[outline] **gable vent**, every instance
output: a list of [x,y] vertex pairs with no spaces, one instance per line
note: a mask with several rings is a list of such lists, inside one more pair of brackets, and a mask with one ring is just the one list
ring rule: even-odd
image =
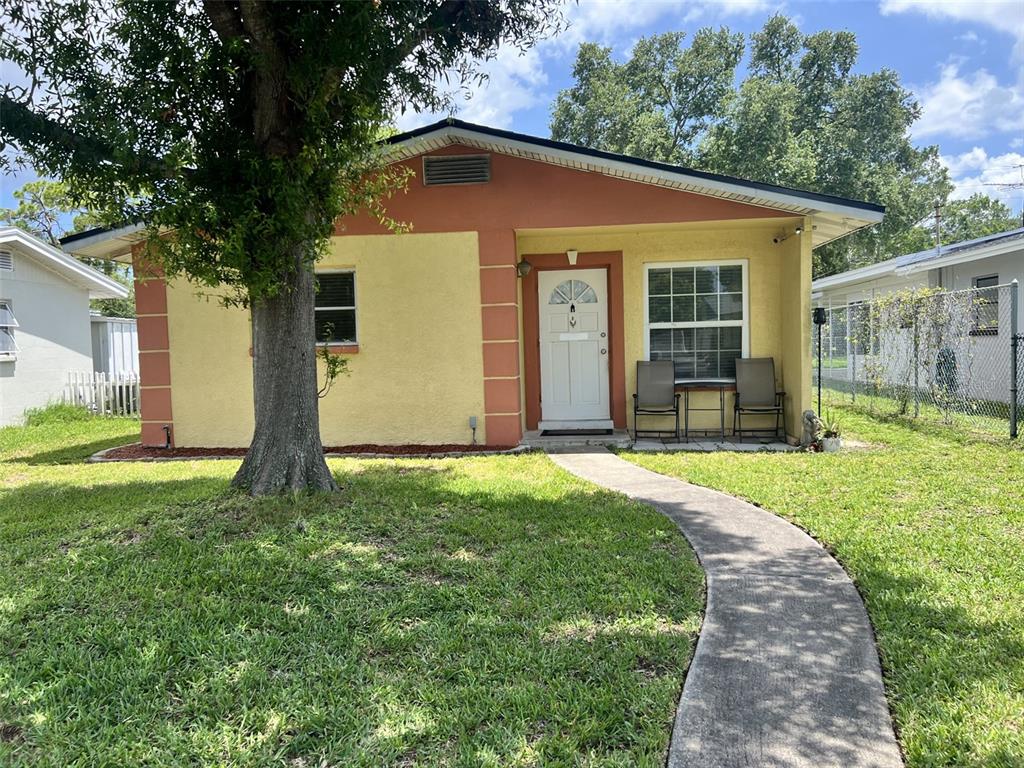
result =
[[13,271],[13,256],[12,252],[5,250],[0,250],[0,271]]
[[490,179],[490,155],[450,155],[448,156],[424,156],[423,161],[423,179],[426,186],[439,185],[488,183]]

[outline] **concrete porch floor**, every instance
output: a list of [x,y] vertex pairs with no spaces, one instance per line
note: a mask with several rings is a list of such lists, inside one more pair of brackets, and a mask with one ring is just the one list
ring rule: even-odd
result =
[[714,437],[695,437],[677,442],[671,437],[661,439],[643,437],[635,442],[628,431],[616,429],[609,435],[575,435],[541,436],[540,432],[535,430],[526,432],[520,444],[531,449],[560,451],[567,448],[587,446],[600,446],[649,452],[672,452],[679,451],[702,452],[728,451],[745,452],[788,452],[800,449],[778,440],[767,440],[748,438],[742,442],[728,435],[725,439]]
[[739,452],[788,452],[800,450],[798,446],[793,446],[781,441],[772,439],[748,438],[742,441],[730,436],[723,439],[719,437],[691,437],[688,441],[684,439],[678,442],[671,438],[641,438],[632,444],[632,450],[650,452],[674,452],[679,451],[702,452],[728,451]]

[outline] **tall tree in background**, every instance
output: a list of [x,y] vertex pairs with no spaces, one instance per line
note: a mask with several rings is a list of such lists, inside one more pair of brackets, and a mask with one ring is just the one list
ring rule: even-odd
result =
[[[940,207],[938,232],[941,244],[946,245],[974,239],[1018,228],[1024,223],[1003,202],[980,193],[976,193],[967,198],[951,201]],[[935,247],[936,233],[934,215],[908,232],[905,238],[907,253],[929,249]]]
[[[903,253],[908,234],[952,188],[936,147],[914,148],[908,132],[921,110],[893,71],[885,70],[865,75],[853,74],[859,51],[853,33],[825,31],[806,36],[787,18],[776,14],[751,38],[747,77],[736,87],[734,73],[743,52],[742,40],[726,31],[701,30],[687,49],[679,32],[640,41],[628,63],[614,63],[610,51],[586,43],[578,52],[576,85],[558,95],[551,122],[552,137],[665,162],[686,163],[701,169],[807,190],[884,203],[888,214],[882,224],[815,251],[815,273],[823,275]],[[702,84],[699,98],[672,102],[641,86],[643,70],[654,80],[672,83],[685,71],[688,84]],[[633,116],[631,121],[616,119],[621,113]],[[666,139],[679,136],[679,144]]]
[[730,35],[727,30],[702,29],[695,34],[690,46],[684,46],[685,33],[673,32],[642,39],[634,47],[631,59],[623,64],[613,61],[610,49],[589,42],[581,45],[573,71],[575,85],[559,94],[554,108],[551,129],[554,138],[625,154],[674,163],[694,162],[694,148],[709,126],[723,116],[727,97],[732,93],[735,71],[743,51],[743,35]]
[[[13,193],[17,208],[0,208],[0,225],[15,226],[60,249],[60,238],[66,235],[112,224],[86,205],[76,202],[71,197],[65,183],[49,180],[37,180],[25,184]],[[133,278],[130,268],[113,261],[94,259],[80,259],[85,263],[123,284],[129,289],[129,297],[122,299],[91,299],[90,308],[106,316],[119,317],[135,317]]]
[[0,56],[25,73],[25,85],[5,85],[0,96],[0,144],[8,146],[7,159],[25,155],[40,173],[64,180],[75,195],[87,191],[113,219],[145,222],[152,251],[167,272],[219,289],[226,300],[252,308],[255,427],[252,444],[233,482],[257,495],[284,489],[336,489],[324,459],[319,432],[314,326],[315,262],[323,252],[337,217],[366,207],[385,220],[381,199],[404,179],[376,166],[375,137],[391,115],[409,107],[439,110],[449,105],[444,82],[475,78],[474,61],[491,56],[501,41],[524,49],[561,23],[552,0],[505,0],[501,3],[428,0],[381,2],[266,3],[255,0],[47,0],[33,3],[0,0],[5,21],[0,36]]

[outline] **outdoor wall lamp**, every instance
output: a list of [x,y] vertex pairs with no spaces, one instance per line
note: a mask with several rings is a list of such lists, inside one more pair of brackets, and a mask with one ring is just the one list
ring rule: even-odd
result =
[[[773,243],[778,244],[788,239],[793,235],[788,234],[784,234],[773,238]],[[793,234],[797,235],[801,235],[803,231],[802,225],[798,225],[795,229]]]
[[521,261],[517,263],[516,268],[517,273],[520,278],[525,278],[530,272],[532,268],[532,264],[523,258]]

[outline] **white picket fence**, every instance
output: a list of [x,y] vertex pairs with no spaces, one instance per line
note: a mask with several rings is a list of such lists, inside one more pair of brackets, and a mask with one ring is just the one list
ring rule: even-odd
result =
[[75,371],[69,372],[64,394],[64,402],[85,407],[97,414],[112,415],[137,415],[139,411],[140,387],[140,378],[138,373],[133,372],[111,373]]

